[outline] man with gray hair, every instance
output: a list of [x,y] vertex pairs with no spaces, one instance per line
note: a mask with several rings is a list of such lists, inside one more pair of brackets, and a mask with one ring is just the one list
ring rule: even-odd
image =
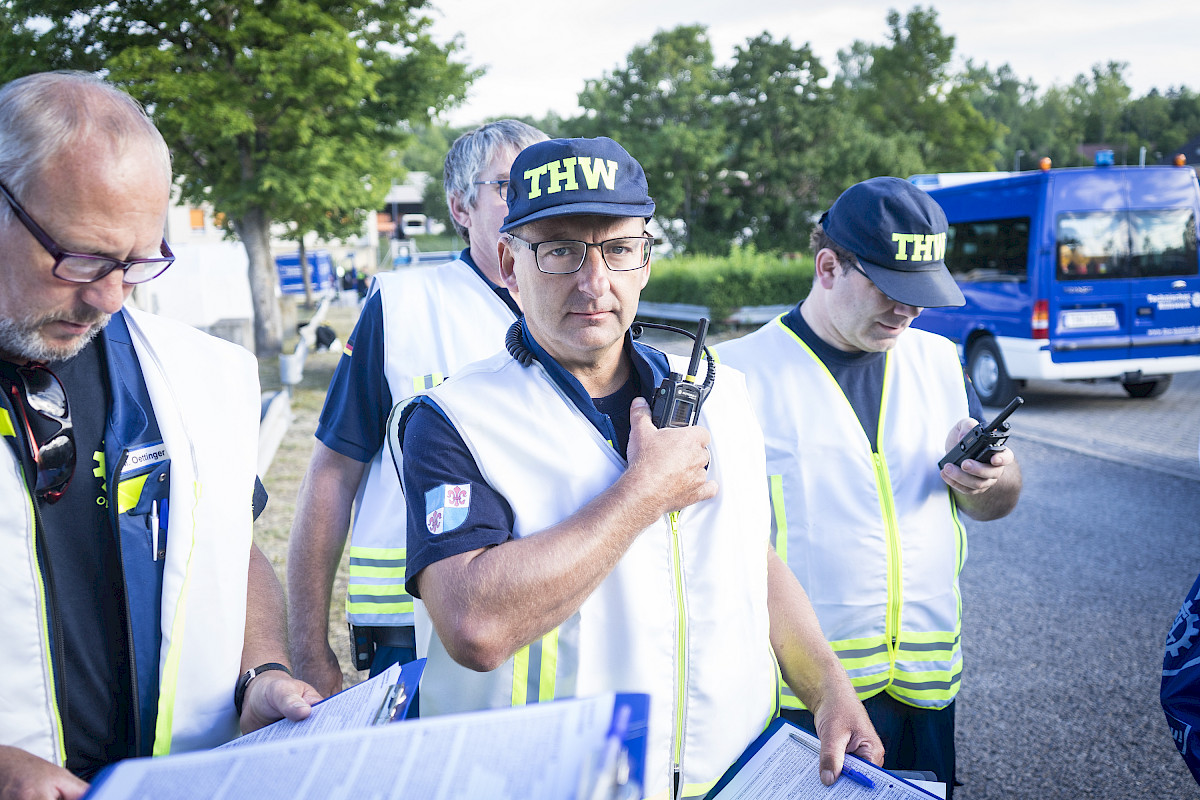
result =
[[507,211],[506,198],[511,163],[525,146],[548,138],[535,128],[512,119],[488,123],[457,138],[444,161],[446,201],[456,229],[468,245],[455,261],[435,267],[406,269],[379,274],[331,382],[316,434],[313,456],[299,494],[289,549],[290,639],[298,673],[327,695],[341,689],[343,681],[337,658],[329,644],[328,625],[332,586],[354,509],[346,609],[351,627],[355,666],[375,674],[393,664],[416,658],[412,597],[404,589],[406,556],[404,499],[395,468],[383,461],[387,415],[395,404],[436,385],[458,369],[499,349],[507,328],[521,313],[500,279],[498,255],[499,228]]
[[175,261],[163,236],[171,190],[170,156],[164,140],[134,100],[92,75],[63,72],[30,75],[0,87],[0,462],[0,752],[0,797],[80,797],[97,771],[119,759],[207,748],[282,717],[304,718],[318,694],[288,674],[282,590],[270,564],[252,542],[253,513],[266,499],[255,474],[260,397],[255,358],[244,349],[177,323],[123,307],[134,286],[159,276]]

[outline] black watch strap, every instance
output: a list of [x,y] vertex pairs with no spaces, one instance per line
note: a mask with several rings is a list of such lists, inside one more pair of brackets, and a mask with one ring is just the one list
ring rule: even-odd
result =
[[292,672],[286,665],[275,662],[269,662],[248,670],[239,676],[235,686],[234,697],[234,703],[237,714],[240,718],[242,712],[245,694],[250,681],[263,672],[275,670],[283,671],[290,676]]

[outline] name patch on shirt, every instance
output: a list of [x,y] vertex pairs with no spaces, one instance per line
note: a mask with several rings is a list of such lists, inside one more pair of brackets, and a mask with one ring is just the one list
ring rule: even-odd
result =
[[436,535],[456,529],[465,521],[469,513],[471,484],[457,485],[444,484],[426,492],[426,524],[430,533]]
[[168,459],[165,443],[158,442],[128,451],[125,461],[121,469],[121,477],[125,477],[130,474],[145,471]]

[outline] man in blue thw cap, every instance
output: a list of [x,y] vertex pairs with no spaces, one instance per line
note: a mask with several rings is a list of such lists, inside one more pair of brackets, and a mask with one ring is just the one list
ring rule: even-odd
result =
[[631,339],[629,330],[650,271],[651,240],[645,226],[654,209],[641,166],[616,141],[602,138],[546,141],[529,146],[514,160],[499,253],[501,277],[525,313],[509,332],[507,351],[463,369],[393,418],[388,435],[394,454],[403,451],[402,479],[409,513],[407,587],[428,612],[417,617],[419,643],[433,629],[421,691],[423,715],[501,707],[610,691],[650,694],[645,796],[702,796],[770,721],[777,708],[776,660],[792,689],[813,707],[822,744],[822,780],[832,784],[846,751],[880,762],[883,749],[839,662],[825,641],[801,587],[769,546],[763,442],[739,374],[721,367],[695,427],[657,429],[647,402],[670,368],[666,356]]
[[[899,178],[881,177],[853,185],[840,196],[811,233],[816,270],[812,290],[802,303],[757,331],[716,347],[720,361],[743,371],[765,436],[774,546],[799,578],[887,748],[886,768],[933,771],[952,796],[954,776],[954,700],[961,677],[959,574],[966,556],[965,535],[957,511],[979,521],[1003,517],[1015,507],[1022,483],[1014,454],[1007,448],[984,463],[972,460],[938,469],[938,461],[983,415],[976,393],[964,376],[953,342],[908,326],[924,307],[962,306],[964,299],[943,261],[948,224],[940,206],[922,190]],[[803,699],[784,694],[785,716],[810,726]]]

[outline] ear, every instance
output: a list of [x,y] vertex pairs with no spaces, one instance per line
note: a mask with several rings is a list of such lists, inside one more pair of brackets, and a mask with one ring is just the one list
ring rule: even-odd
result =
[[842,267],[834,251],[829,248],[822,248],[815,256],[815,277],[824,290],[832,289],[833,283]]
[[519,291],[515,271],[515,249],[510,240],[509,235],[501,234],[498,241],[498,257],[500,278],[509,291],[513,298],[519,302]]
[[454,221],[463,227],[469,230],[471,221],[470,217],[469,208],[462,202],[462,198],[456,193],[449,196],[449,211]]

